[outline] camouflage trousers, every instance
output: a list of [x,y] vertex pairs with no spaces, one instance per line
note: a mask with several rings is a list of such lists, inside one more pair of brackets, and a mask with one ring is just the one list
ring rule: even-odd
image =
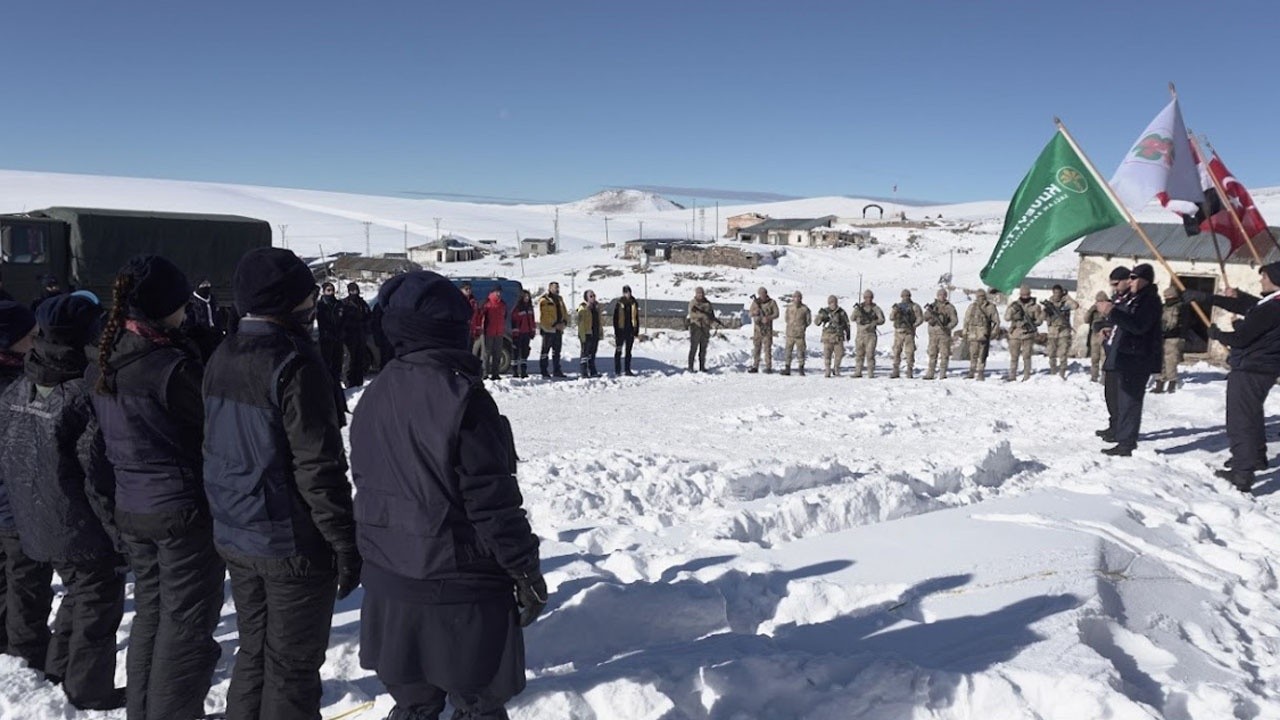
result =
[[989,345],[989,341],[983,340],[968,340],[970,367],[968,377],[980,380],[985,380],[985,367]]
[[1007,378],[1012,380],[1017,377],[1020,359],[1023,367],[1023,380],[1029,379],[1032,371],[1032,354],[1034,346],[1034,337],[1020,338],[1010,336],[1008,342],[1010,357],[1010,364]]
[[951,338],[950,333],[941,331],[929,331],[929,340],[927,349],[928,365],[926,378],[938,377],[945,378],[947,374],[951,352]]
[[1178,382],[1178,365],[1181,360],[1185,345],[1185,340],[1178,338],[1168,338],[1163,340],[1163,352],[1162,371],[1157,379],[1171,384]]
[[892,354],[892,368],[890,377],[898,377],[903,354],[906,353],[906,376],[912,379],[914,372],[914,363],[916,347],[916,338],[914,330],[909,331],[899,330],[895,332]]
[[1059,330],[1058,334],[1049,335],[1047,342],[1050,372],[1065,377],[1067,372],[1073,334],[1069,331],[1063,332]]
[[690,347],[688,357],[688,367],[691,371],[694,367],[695,357],[698,361],[700,370],[705,368],[707,350],[710,337],[710,329],[696,324],[690,325]]
[[864,368],[864,359],[867,374],[874,377],[875,367],[875,359],[878,336],[873,328],[872,330],[860,330],[855,340],[855,377],[862,377]]
[[798,357],[798,368],[804,369],[807,350],[806,338],[802,336],[800,337],[792,337],[788,336],[785,340],[784,347],[784,354],[785,368],[790,369],[793,357],[793,351]]
[[832,371],[834,375],[840,375],[840,367],[845,351],[844,343],[842,339],[836,338],[823,338],[823,357],[824,369]]
[[772,331],[765,330],[763,331],[757,331],[753,336],[753,344],[751,368],[758,370],[762,356],[766,370],[772,370],[772,344],[773,336]]
[[1101,378],[1101,370],[1105,357],[1104,353],[1103,340],[1101,333],[1094,333],[1091,339],[1090,350],[1090,361],[1091,365],[1090,376],[1092,381],[1099,382]]

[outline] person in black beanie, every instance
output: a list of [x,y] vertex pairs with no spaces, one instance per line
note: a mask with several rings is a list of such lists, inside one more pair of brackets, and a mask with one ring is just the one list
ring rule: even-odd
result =
[[1264,406],[1266,398],[1280,376],[1280,263],[1271,263],[1260,268],[1261,298],[1229,288],[1220,296],[1189,290],[1183,293],[1182,302],[1196,302],[1205,307],[1219,307],[1244,317],[1233,322],[1232,331],[1224,331],[1215,325],[1209,328],[1209,337],[1229,347],[1226,398],[1226,429],[1231,455],[1226,468],[1215,471],[1216,476],[1226,480],[1243,492],[1251,492],[1256,472],[1268,467]]
[[319,355],[309,331],[315,316],[316,289],[310,269],[291,252],[280,248],[261,248],[248,252],[239,263],[233,281],[236,305],[245,315],[236,334],[223,341],[206,366],[203,389],[205,401],[204,485],[212,517],[215,546],[228,565],[240,639],[227,699],[227,720],[313,720],[318,717],[321,695],[320,669],[327,649],[335,598],[346,598],[359,584],[361,561],[356,547],[351,492],[340,426],[342,394]]
[[212,283],[204,278],[190,295],[186,302],[183,329],[200,351],[202,360],[209,357],[225,335],[225,311],[220,307],[217,299],[213,292]]
[[336,288],[332,282],[324,282],[321,287],[321,293],[318,299],[316,320],[318,340],[321,356],[337,383],[341,381],[344,349],[342,331],[344,305],[336,296]]
[[132,259],[119,272],[114,283],[113,306],[101,340],[97,367],[91,367],[85,377],[94,388],[93,403],[115,474],[115,518],[134,577],[135,614],[130,631],[127,661],[127,716],[132,720],[200,717],[221,648],[213,638],[222,605],[225,567],[213,546],[212,527],[202,481],[202,446],[204,414],[201,386],[203,374],[200,350],[182,329],[188,316],[190,288],[184,273],[164,257],[143,254]]
[[347,388],[359,387],[363,385],[368,363],[367,344],[371,310],[367,302],[361,297],[359,284],[352,282],[347,285],[348,295],[342,301],[342,317],[343,341],[347,356],[347,367],[345,377],[345,384]]
[[[1094,433],[1106,442],[1113,443],[1118,409],[1118,387],[1119,375],[1107,373],[1105,369],[1105,358],[1109,354],[1114,334],[1114,323],[1098,309],[1100,305],[1095,302],[1094,311],[1099,320],[1096,321],[1094,330],[1098,333],[1102,343],[1103,363],[1102,376],[1103,392],[1108,414],[1108,423],[1106,427]],[[1115,304],[1122,301],[1129,291],[1129,282],[1130,268],[1123,266],[1118,266],[1109,273],[1109,283],[1111,291],[1109,303]]]
[[[0,472],[0,651],[25,659],[32,668],[43,668],[49,643],[48,618],[52,600],[52,567],[49,563],[33,560],[23,552],[5,487]],[[9,300],[0,302],[0,394],[23,376],[25,357],[33,346],[37,331],[35,316],[25,305]]]
[[382,287],[379,297],[382,330],[395,352],[356,407],[351,426],[352,468],[356,494],[357,537],[365,562],[360,651],[361,666],[375,671],[397,703],[388,720],[436,719],[449,697],[457,718],[506,718],[504,704],[525,687],[523,627],[533,622],[546,604],[547,590],[539,570],[538,540],[530,528],[515,475],[517,459],[510,427],[482,383],[480,361],[469,351],[471,304],[447,278],[423,270],[398,276]]
[[43,662],[32,665],[60,683],[71,705],[81,709],[110,710],[124,706],[125,690],[114,686],[116,647],[115,634],[123,615],[125,582],[117,532],[113,521],[114,477],[92,408],[89,385],[83,377],[88,364],[85,346],[94,341],[102,309],[90,299],[77,295],[62,295],[45,300],[35,312],[40,331],[28,356],[23,376],[0,396],[0,467],[23,552],[33,560],[52,563],[66,589]]
[[1114,447],[1102,450],[1104,454],[1115,456],[1130,456],[1137,445],[1146,386],[1151,374],[1160,371],[1162,364],[1162,337],[1161,328],[1162,302],[1154,282],[1154,270],[1150,264],[1139,264],[1130,271],[1127,293],[1113,301],[1100,301],[1095,306],[1114,326],[1104,365],[1108,380],[1115,391],[1115,410],[1109,436],[1104,436],[1104,440],[1115,443]]

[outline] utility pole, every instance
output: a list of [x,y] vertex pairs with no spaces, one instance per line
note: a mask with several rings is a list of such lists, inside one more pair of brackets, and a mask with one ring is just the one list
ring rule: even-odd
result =
[[717,200],[715,203],[715,222],[714,233],[716,237],[712,239],[719,239],[719,204]]
[[610,245],[609,240],[609,233],[608,224],[610,219],[608,216],[604,216],[603,219],[604,223],[605,237],[605,245],[608,246]]
[[639,239],[643,240],[644,236],[643,235],[643,229],[644,223],[643,219],[638,221],[639,227]]
[[406,259],[408,259],[409,251],[409,237],[407,223],[405,223],[403,227],[404,229],[404,251]]
[[441,239],[440,230],[441,218],[435,217],[433,220],[435,225],[436,233],[436,238],[437,242]]
[[286,233],[288,227],[287,223],[278,225],[280,233],[281,244],[284,249],[288,249],[288,245]]
[[372,222],[368,221],[363,222],[366,242],[366,257],[372,257],[371,248],[370,230]]
[[559,207],[557,206],[555,210],[553,229],[553,240],[555,245],[559,250]]

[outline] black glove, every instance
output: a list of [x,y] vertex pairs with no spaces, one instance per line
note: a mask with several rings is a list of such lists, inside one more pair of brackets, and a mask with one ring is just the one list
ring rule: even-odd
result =
[[1206,306],[1211,303],[1211,295],[1203,291],[1189,289],[1182,292],[1181,300],[1184,304],[1188,304],[1194,302],[1202,306]]
[[1207,331],[1207,335],[1209,339],[1213,340],[1217,340],[1222,333],[1221,329],[1217,326],[1211,325]]
[[338,583],[337,592],[337,599],[341,600],[346,598],[359,586],[362,567],[362,559],[358,551],[355,547],[336,550],[337,579]]
[[516,598],[520,613],[520,627],[528,627],[537,619],[546,606],[548,597],[547,587],[543,576],[536,570],[532,572],[513,576],[516,583]]

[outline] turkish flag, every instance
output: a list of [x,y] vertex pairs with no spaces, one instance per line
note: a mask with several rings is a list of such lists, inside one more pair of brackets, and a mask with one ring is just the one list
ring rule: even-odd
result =
[[1222,201],[1230,203],[1244,228],[1246,234],[1242,235],[1237,225],[1226,208],[1211,215],[1208,220],[1201,223],[1202,230],[1215,232],[1228,238],[1233,252],[1246,244],[1246,240],[1250,240],[1268,231],[1267,225],[1257,208],[1248,191],[1228,170],[1220,158],[1215,152],[1208,166],[1209,171],[1223,189],[1226,196]]

